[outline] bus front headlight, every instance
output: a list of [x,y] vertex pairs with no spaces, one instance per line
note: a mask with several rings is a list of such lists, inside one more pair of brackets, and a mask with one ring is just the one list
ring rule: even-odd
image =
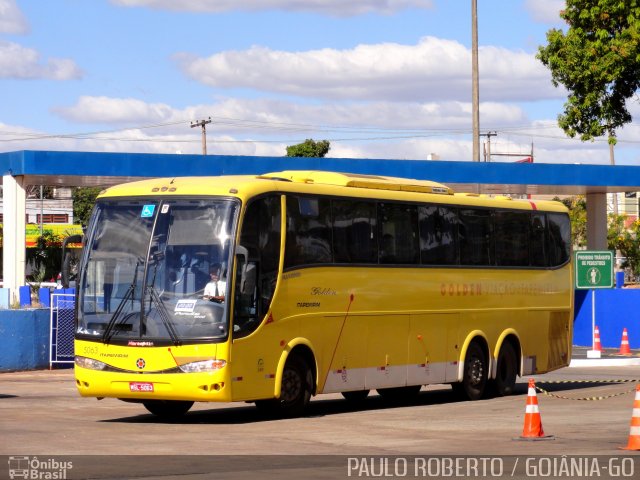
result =
[[227,364],[225,360],[210,359],[208,360],[200,361],[179,365],[180,370],[185,373],[196,373],[209,372],[221,369]]
[[82,368],[93,370],[104,370],[107,366],[106,364],[100,361],[93,359],[81,356],[75,356],[75,364]]

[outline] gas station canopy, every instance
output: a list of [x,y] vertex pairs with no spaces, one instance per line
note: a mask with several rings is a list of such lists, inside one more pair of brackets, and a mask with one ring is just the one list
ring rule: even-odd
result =
[[0,154],[0,167],[4,175],[22,176],[26,185],[79,186],[105,186],[144,178],[157,177],[256,174],[285,170],[319,170],[392,176],[434,181],[448,185],[458,192],[566,195],[640,191],[640,167],[599,165],[514,163],[489,163],[479,162],[371,159],[265,157],[250,156],[122,153],[43,151],[17,151]]

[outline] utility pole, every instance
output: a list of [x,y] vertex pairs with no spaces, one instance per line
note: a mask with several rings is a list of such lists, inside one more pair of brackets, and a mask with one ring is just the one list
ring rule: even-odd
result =
[[206,125],[211,123],[212,122],[211,117],[207,117],[209,118],[206,120],[202,120],[193,122],[192,120],[191,124],[191,128],[197,127],[201,127],[202,129],[202,151],[204,156],[208,155],[207,154],[206,135]]
[[43,214],[44,216],[43,209],[44,211],[43,204],[43,185],[40,185],[40,219],[39,226],[40,236],[44,235],[43,234]]
[[491,160],[491,142],[490,138],[493,136],[497,136],[497,132],[495,131],[493,132],[488,132],[484,134],[480,134],[479,136],[486,136],[487,138],[487,142],[485,151],[484,160],[486,162],[490,162]]
[[[615,165],[614,148],[614,144],[612,141],[614,132],[610,130],[609,133],[609,138],[608,138],[610,162],[611,165]],[[615,192],[612,194],[613,198],[613,211],[614,215],[618,216],[618,196]]]
[[477,0],[472,0],[471,4],[472,12],[472,107],[473,129],[473,161],[480,162],[480,141],[479,137],[480,133],[479,110],[479,79],[478,56],[478,37],[477,14]]

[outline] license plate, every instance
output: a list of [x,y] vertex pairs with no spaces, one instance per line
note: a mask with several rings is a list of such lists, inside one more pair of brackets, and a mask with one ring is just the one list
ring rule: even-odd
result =
[[129,383],[130,391],[133,392],[154,392],[154,387],[153,383],[143,382],[131,382]]

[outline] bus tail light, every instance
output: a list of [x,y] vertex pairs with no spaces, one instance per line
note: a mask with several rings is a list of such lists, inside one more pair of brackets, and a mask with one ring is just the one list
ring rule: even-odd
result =
[[208,359],[210,360],[200,361],[179,365],[180,370],[185,373],[197,373],[213,371],[223,368],[226,364],[226,360]]

